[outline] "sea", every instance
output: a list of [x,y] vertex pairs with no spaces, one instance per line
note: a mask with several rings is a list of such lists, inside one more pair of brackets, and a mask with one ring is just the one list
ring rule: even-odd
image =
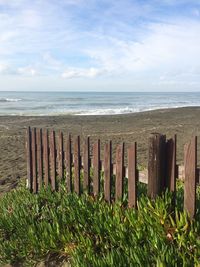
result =
[[153,110],[183,107],[190,106],[200,106],[200,92],[169,92],[165,93],[157,92],[12,92],[0,91],[0,115],[14,115],[27,116],[32,115],[36,116],[55,115],[63,115],[70,114],[79,116],[84,115],[104,115],[123,114],[140,112]]

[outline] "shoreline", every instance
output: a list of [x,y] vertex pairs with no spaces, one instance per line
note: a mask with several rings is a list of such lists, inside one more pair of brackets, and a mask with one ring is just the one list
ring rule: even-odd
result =
[[200,109],[200,106],[181,106],[179,107],[160,108],[159,108],[143,110],[143,111],[128,112],[122,113],[116,113],[98,114],[86,114],[82,113],[78,114],[72,113],[64,113],[46,114],[36,114],[32,115],[26,114],[18,115],[20,114],[0,114],[0,118],[15,117],[22,117],[26,118],[26,117],[30,118],[51,117],[92,117],[90,116],[95,117],[120,116],[131,116],[135,114],[139,114],[155,112],[167,112],[169,109],[169,111],[183,109],[191,109],[189,108],[196,109]]
[[96,139],[100,138],[102,147],[107,140],[113,140],[113,152],[117,144],[125,141],[125,151],[129,144],[136,141],[138,146],[138,163],[146,168],[147,163],[148,149],[148,138],[151,132],[159,132],[167,135],[167,139],[177,133],[177,159],[180,164],[183,162],[183,148],[185,143],[189,141],[192,136],[196,135],[200,137],[200,107],[182,107],[184,108],[163,109],[125,114],[103,115],[83,115],[79,116],[75,115],[43,116],[0,116],[0,193],[11,190],[20,180],[26,176],[25,147],[25,131],[28,126],[42,128],[54,129],[55,131],[62,130],[64,134],[70,133],[73,135],[81,135],[81,142],[86,136],[90,136],[92,144]]

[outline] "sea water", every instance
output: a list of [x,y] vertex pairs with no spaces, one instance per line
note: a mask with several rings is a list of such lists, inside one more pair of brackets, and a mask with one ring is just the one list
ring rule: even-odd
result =
[[34,115],[38,116],[47,115],[64,115],[68,114],[79,115],[101,115],[122,114],[139,112],[160,109],[173,108],[191,106],[200,106],[200,92],[182,92],[174,93],[142,92],[86,92],[6,92],[0,91],[0,115],[25,115],[23,116]]

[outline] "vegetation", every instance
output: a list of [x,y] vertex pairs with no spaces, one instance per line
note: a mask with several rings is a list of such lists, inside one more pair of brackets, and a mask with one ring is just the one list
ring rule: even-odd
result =
[[[74,194],[67,194],[63,186],[59,191],[52,193],[50,189],[41,191],[36,196],[23,187],[6,194],[0,201],[0,263],[20,264],[20,266],[31,266],[47,257],[60,261],[70,262],[71,266],[155,266],[159,267],[170,266],[200,266],[200,221],[199,210],[196,220],[190,220],[181,207],[183,194],[181,185],[178,190],[178,203],[176,211],[171,210],[171,194],[167,192],[155,201],[151,201],[144,195],[145,189],[144,185],[139,184],[139,193],[138,210],[126,208],[126,201],[108,205],[101,196],[98,200],[84,194],[80,197]],[[200,194],[198,190],[198,206],[200,199]]]

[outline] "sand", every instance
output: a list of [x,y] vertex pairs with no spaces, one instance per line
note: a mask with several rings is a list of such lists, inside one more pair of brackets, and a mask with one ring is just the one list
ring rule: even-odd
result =
[[10,190],[18,185],[20,180],[26,177],[25,142],[25,134],[27,126],[38,127],[42,128],[46,127],[49,129],[61,130],[65,133],[69,132],[73,135],[81,134],[81,141],[86,136],[91,136],[92,142],[100,137],[102,144],[109,140],[113,140],[113,148],[120,142],[125,141],[126,147],[132,142],[137,141],[138,147],[138,158],[139,164],[145,167],[147,166],[148,144],[148,138],[150,133],[157,132],[165,134],[169,138],[177,133],[177,157],[180,164],[183,162],[183,148],[185,143],[194,135],[200,136],[200,107],[183,108],[159,110],[132,114],[107,116],[51,116],[31,117],[9,116],[0,116],[0,194]]

